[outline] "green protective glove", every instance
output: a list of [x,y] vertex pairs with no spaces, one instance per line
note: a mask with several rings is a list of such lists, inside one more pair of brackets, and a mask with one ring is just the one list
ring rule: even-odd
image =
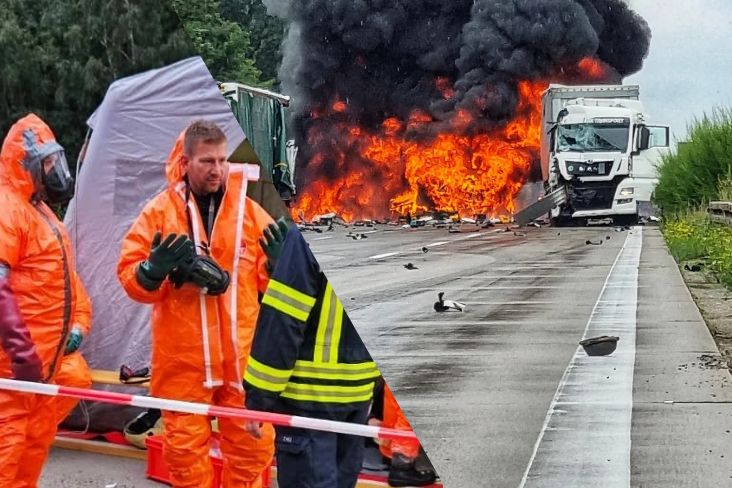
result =
[[161,233],[157,232],[154,237],[152,242],[150,254],[147,260],[142,262],[139,267],[138,280],[146,289],[153,290],[157,289],[170,272],[178,266],[193,257],[194,253],[194,247],[193,243],[186,234],[177,235],[171,232],[161,243]]
[[64,352],[64,355],[68,355],[78,350],[84,338],[83,332],[78,327],[74,327],[68,337]]
[[285,219],[282,217],[275,223],[268,224],[268,227],[263,230],[263,237],[260,241],[260,245],[267,256],[269,261],[268,268],[270,271],[274,268],[274,264],[281,254],[285,238],[288,232],[289,227]]

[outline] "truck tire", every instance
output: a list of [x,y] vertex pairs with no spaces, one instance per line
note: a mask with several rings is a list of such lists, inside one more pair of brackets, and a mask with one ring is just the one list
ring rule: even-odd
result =
[[621,226],[632,226],[638,224],[638,214],[633,214],[631,215],[617,215],[613,217],[613,221],[614,225]]

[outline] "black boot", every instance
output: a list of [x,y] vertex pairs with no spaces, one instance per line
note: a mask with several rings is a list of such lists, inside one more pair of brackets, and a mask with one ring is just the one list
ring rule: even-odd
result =
[[392,458],[391,465],[389,472],[388,481],[389,486],[394,487],[417,487],[430,485],[436,481],[436,475],[434,471],[428,470],[423,471],[415,469],[414,461],[398,453],[394,453]]

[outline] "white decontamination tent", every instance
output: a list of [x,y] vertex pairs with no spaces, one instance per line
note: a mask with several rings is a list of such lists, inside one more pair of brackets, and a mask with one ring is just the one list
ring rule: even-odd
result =
[[[116,270],[122,239],[146,202],[166,186],[164,167],[168,154],[181,131],[193,120],[203,118],[217,122],[228,135],[230,154],[236,148],[248,158],[246,162],[256,162],[256,157],[243,132],[202,59],[196,56],[160,69],[156,69],[118,80],[111,84],[101,104],[88,121],[91,133],[78,177],[76,193],[68,208],[65,219],[75,250],[78,271],[93,301],[93,323],[91,333],[82,346],[83,353],[92,368],[118,371],[122,363],[135,368],[148,367],[150,354],[149,307],[132,302],[126,295],[117,279]],[[95,403],[89,410],[92,430],[120,430],[134,412]]]

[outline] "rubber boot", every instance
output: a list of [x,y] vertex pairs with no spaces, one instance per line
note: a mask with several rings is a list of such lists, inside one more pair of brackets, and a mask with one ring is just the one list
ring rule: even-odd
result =
[[388,479],[388,483],[390,487],[417,487],[430,485],[436,481],[436,476],[434,472],[429,470],[423,471],[415,469],[414,460],[398,453],[394,453],[391,462]]

